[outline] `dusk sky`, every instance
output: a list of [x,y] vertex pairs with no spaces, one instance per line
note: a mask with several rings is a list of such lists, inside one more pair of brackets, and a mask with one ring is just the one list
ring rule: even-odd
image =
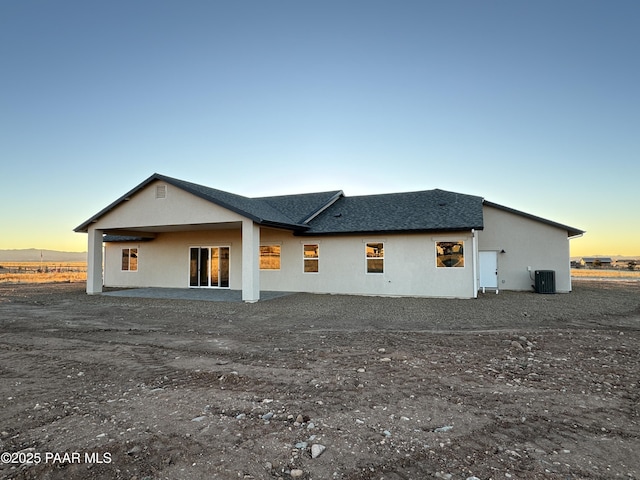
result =
[[587,231],[582,238],[571,240],[571,255],[640,255],[640,2],[575,0],[497,1],[307,1],[303,0],[217,1],[111,0],[107,2],[2,0],[0,10],[0,249],[38,248],[71,251],[86,251],[86,235],[72,232],[74,228],[155,172],[248,196],[258,196],[342,189],[347,196],[439,188],[473,195]]

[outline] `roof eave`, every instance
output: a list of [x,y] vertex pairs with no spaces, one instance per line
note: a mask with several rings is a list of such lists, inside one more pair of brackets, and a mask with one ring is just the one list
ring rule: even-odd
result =
[[295,233],[300,231],[304,231],[309,229],[308,225],[299,224],[290,224],[265,220],[256,221],[259,225],[267,227],[279,228],[282,229],[291,230]]
[[357,235],[374,235],[397,234],[420,234],[429,233],[433,234],[442,233],[466,233],[475,230],[483,230],[483,226],[471,226],[467,227],[446,228],[430,229],[395,229],[373,230],[361,230],[339,231],[305,231],[293,233],[298,236],[334,236]]

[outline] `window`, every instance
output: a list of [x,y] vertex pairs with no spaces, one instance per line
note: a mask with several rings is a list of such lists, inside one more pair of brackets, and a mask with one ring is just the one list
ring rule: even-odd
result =
[[366,259],[367,273],[381,274],[384,273],[384,243],[366,243]]
[[280,270],[281,266],[281,245],[264,245],[260,247],[260,270]]
[[438,268],[460,267],[464,267],[464,242],[460,241],[454,242],[436,242],[436,256],[437,260],[436,264]]
[[304,273],[319,273],[319,244],[306,244],[303,247]]
[[122,271],[137,271],[138,267],[138,248],[122,248]]

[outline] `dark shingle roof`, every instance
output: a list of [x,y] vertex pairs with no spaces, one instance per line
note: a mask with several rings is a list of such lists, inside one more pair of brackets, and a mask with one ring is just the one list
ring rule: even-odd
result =
[[306,235],[336,234],[345,233],[403,232],[414,231],[457,231],[483,228],[482,197],[437,190],[350,197],[342,197],[309,223],[310,229],[302,233]]
[[343,195],[343,191],[331,191],[326,192],[278,196],[256,198],[256,200],[264,202],[273,208],[293,219],[298,223],[303,224],[307,222],[316,215],[339,199]]
[[291,210],[285,213],[275,208],[268,202],[258,198],[251,198],[176,179],[156,174],[158,180],[162,180],[204,199],[247,217],[261,224],[297,228],[306,228],[295,219],[296,212]]
[[276,226],[294,230],[307,229],[306,225],[302,224],[300,219],[306,219],[306,215],[314,209],[310,207],[310,200],[329,199],[341,192],[328,192],[324,194],[316,194],[302,195],[303,198],[297,208],[292,200],[285,197],[250,198],[197,184],[162,175],[156,173],[76,228],[76,232],[86,232],[90,224],[117,206],[154,181],[162,181],[177,187],[194,195],[242,215],[262,225]]
[[172,178],[159,176],[165,181],[181,188],[205,199],[243,215],[248,216],[257,222],[263,224],[270,224],[300,228],[306,228],[305,223],[310,218],[314,216],[343,195],[342,190],[303,194],[263,197],[251,198]]
[[312,235],[362,233],[446,231],[483,230],[483,205],[498,208],[567,230],[569,236],[585,233],[580,230],[485,201],[480,197],[436,189],[425,191],[346,197],[342,191],[334,191],[304,194],[251,198],[161,175],[156,173],[76,228],[76,232],[87,232],[90,225],[154,181],[166,182],[203,199],[235,212],[262,225],[289,229],[300,235]]

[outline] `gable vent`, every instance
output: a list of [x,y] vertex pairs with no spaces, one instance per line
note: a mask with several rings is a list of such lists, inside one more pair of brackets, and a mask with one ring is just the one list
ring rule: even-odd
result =
[[167,186],[165,185],[158,185],[157,187],[156,185],[155,195],[156,199],[165,199],[167,194]]

